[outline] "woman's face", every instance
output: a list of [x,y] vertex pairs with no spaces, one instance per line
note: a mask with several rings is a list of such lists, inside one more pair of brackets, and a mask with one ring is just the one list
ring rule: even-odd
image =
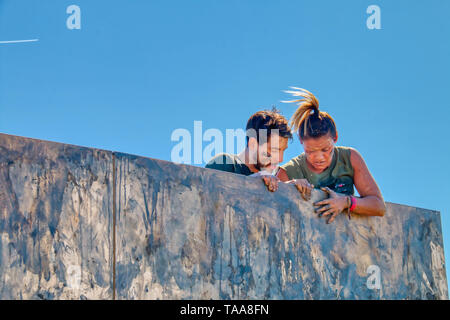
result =
[[328,134],[318,138],[308,138],[300,141],[303,145],[307,161],[312,168],[316,171],[322,171],[329,167],[332,161],[333,155],[334,145],[336,141]]

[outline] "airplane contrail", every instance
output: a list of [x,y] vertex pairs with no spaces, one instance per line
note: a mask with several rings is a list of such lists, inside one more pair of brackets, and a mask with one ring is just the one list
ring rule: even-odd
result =
[[32,42],[40,41],[38,40],[40,39],[31,39],[29,40],[16,40],[4,41],[0,41],[0,44],[17,43]]

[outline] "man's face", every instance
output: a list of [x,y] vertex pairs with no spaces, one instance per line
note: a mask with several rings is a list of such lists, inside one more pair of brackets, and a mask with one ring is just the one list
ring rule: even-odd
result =
[[261,171],[265,171],[272,172],[283,160],[283,155],[288,146],[288,138],[284,137],[281,137],[277,134],[273,134],[268,137],[268,142],[258,145],[257,158],[257,166]]

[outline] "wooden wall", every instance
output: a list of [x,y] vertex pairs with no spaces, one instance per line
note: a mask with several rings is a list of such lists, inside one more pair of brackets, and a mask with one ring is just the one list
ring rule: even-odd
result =
[[[354,217],[350,220],[342,214],[330,225],[312,213],[312,202],[325,198],[323,192],[315,191],[310,202],[303,201],[293,186],[281,185],[277,193],[269,193],[259,179],[126,154],[0,134],[0,299],[414,299],[446,299],[448,295],[444,261],[442,232],[439,212],[390,203],[385,217]],[[370,268],[379,268],[380,289],[367,286]]]

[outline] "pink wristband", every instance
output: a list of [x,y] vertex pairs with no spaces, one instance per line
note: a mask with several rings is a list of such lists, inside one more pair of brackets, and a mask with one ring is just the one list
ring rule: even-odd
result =
[[349,209],[351,211],[353,211],[354,210],[356,206],[356,202],[357,202],[355,197],[351,195],[350,196],[351,201],[351,205]]

